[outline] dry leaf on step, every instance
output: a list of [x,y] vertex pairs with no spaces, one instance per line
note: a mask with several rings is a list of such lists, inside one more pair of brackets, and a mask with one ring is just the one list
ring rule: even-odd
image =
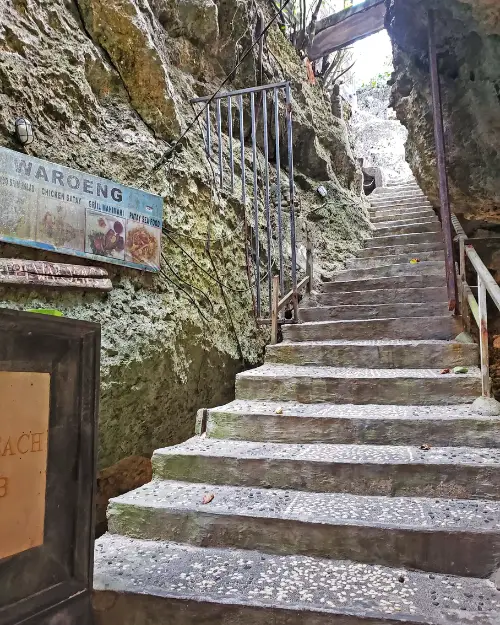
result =
[[281,407],[277,407],[275,411],[275,414],[283,414],[283,408]]
[[214,499],[215,495],[212,493],[204,495],[202,502],[204,505],[208,504]]
[[420,259],[418,258],[413,258],[410,260],[410,264],[416,264],[420,262]]
[[449,368],[445,368],[440,371],[440,374],[446,374],[450,373],[450,369]]
[[425,451],[429,451],[431,448],[431,446],[427,444],[422,444],[420,447],[421,450]]

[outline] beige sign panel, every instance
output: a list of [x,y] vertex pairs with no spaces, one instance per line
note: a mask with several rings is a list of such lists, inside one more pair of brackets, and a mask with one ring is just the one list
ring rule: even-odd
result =
[[50,389],[50,374],[34,372],[14,372],[0,371],[0,558],[4,558],[43,544],[44,538],[44,526]]

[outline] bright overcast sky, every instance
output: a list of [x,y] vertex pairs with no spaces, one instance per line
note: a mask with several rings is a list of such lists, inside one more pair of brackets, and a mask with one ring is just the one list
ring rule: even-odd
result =
[[388,64],[388,58],[392,58],[391,42],[386,30],[383,31],[359,41],[353,45],[356,62],[354,70],[357,86],[368,81],[379,74],[387,71],[391,71],[391,67]]

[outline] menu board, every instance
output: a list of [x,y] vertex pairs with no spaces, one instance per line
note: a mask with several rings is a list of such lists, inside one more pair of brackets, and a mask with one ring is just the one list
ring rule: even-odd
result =
[[71,255],[79,256],[149,271],[159,271],[163,203],[161,197],[99,177],[0,147],[0,241],[13,243]]

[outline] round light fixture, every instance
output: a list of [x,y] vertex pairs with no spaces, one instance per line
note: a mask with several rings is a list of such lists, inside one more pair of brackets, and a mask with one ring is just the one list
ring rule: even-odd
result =
[[22,145],[28,145],[32,143],[34,139],[33,127],[31,122],[23,117],[16,119],[15,124],[15,129],[16,135],[18,139]]

